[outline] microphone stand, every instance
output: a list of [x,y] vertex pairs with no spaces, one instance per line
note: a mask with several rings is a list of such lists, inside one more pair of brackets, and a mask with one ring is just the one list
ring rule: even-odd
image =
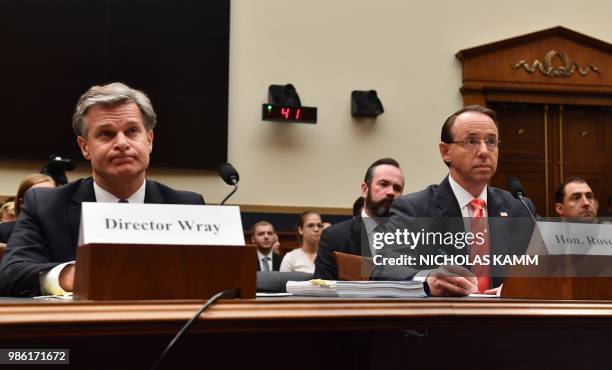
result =
[[237,191],[238,187],[238,183],[236,182],[234,182],[234,189],[221,201],[220,205],[224,205],[227,200]]
[[523,194],[519,192],[517,195],[518,198],[521,202],[525,208],[528,212],[535,224],[537,221],[535,217],[525,202],[523,196]]

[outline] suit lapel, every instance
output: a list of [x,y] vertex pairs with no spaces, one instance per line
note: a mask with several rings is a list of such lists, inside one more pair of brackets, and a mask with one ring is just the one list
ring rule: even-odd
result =
[[348,252],[355,255],[359,255],[369,257],[371,257],[371,252],[366,228],[362,221],[362,217],[356,217],[351,220],[350,230],[351,230],[350,234],[352,251]]
[[279,254],[273,252],[272,255],[272,270],[275,271],[279,271],[281,262],[281,259]]
[[93,180],[92,177],[82,180],[72,199],[72,204],[67,209],[67,216],[69,220],[69,224],[71,227],[71,245],[77,245],[80,225],[81,207],[82,202],[96,202],[95,194],[93,186]]
[[[490,231],[490,255],[503,255],[512,254],[509,248],[512,248],[512,243],[514,234],[508,226],[511,226],[506,219],[511,216],[507,206],[504,203],[501,197],[496,196],[490,187],[488,186],[487,201],[488,227]],[[506,267],[492,264],[490,268],[493,286],[497,286],[502,283],[506,272]],[[506,215],[502,217],[502,213]]]
[[458,201],[455,196],[450,185],[449,181],[447,176],[439,185],[438,187],[433,190],[433,201],[436,211],[432,216],[437,217],[442,217],[446,218],[451,217],[462,217],[461,211],[459,207]]
[[504,211],[507,216],[511,216],[508,211],[507,207],[504,204],[501,198],[496,196],[492,191],[490,186],[488,186],[487,197],[487,211],[488,217],[499,217]]
[[507,208],[504,204],[500,197],[496,197],[494,193],[492,192],[490,187],[488,187],[487,202],[488,225],[490,232],[490,238],[491,254],[498,254],[506,252],[506,240],[509,236],[504,230],[504,224],[503,222],[505,217],[499,217],[502,212],[509,216]]
[[145,203],[160,204],[165,203],[165,199],[163,198],[159,192],[159,190],[155,182],[150,180],[146,180],[145,193]]
[[[426,229],[441,231],[449,231],[455,233],[465,231],[465,228],[460,207],[457,199],[451,187],[447,176],[433,191],[433,201],[435,209],[430,220],[422,220],[427,224]],[[466,253],[466,249],[459,250],[455,248],[449,248],[441,247],[449,254],[461,254]]]

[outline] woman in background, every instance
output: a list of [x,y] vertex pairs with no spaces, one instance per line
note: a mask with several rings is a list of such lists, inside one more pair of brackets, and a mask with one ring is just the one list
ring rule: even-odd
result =
[[[44,187],[56,187],[54,180],[49,176],[42,174],[32,174],[25,177],[20,184],[15,200],[15,214],[18,218],[21,209],[26,191],[31,188]],[[6,243],[12,232],[16,222],[6,222],[0,224],[0,243]]]
[[0,207],[1,217],[0,222],[4,223],[9,222],[15,221],[16,219],[15,208],[15,204],[14,200],[8,200]]
[[297,272],[314,273],[315,267],[314,263],[317,253],[321,232],[323,227],[320,215],[316,212],[312,211],[308,211],[301,214],[298,218],[297,226],[298,238],[301,246],[289,252],[283,258],[280,268],[280,272]]

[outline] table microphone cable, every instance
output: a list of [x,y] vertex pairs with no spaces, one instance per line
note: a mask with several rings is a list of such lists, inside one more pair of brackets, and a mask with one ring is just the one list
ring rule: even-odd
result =
[[202,306],[196,313],[180,330],[174,337],[166,347],[155,363],[151,369],[156,370],[166,355],[174,345],[177,341],[204,311],[211,305],[221,298],[235,298],[240,296],[240,293],[238,289],[232,289],[230,290],[226,290],[218,293],[213,296],[205,303]]

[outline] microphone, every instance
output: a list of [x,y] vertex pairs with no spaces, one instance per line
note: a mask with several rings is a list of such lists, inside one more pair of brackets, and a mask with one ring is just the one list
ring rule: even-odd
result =
[[218,172],[222,179],[229,185],[233,185],[234,189],[221,201],[220,205],[224,205],[227,200],[237,191],[239,179],[239,175],[235,168],[228,162],[224,162],[218,167]]
[[230,163],[226,162],[220,165],[218,169],[219,174],[225,182],[229,185],[235,185],[238,183],[239,179],[239,175],[235,168],[230,164]]
[[75,164],[74,160],[54,154],[50,156],[49,160],[44,166],[41,170],[40,173],[48,175],[52,178],[58,186],[60,186],[69,183],[66,175],[66,171],[71,171],[75,169]]
[[535,217],[529,208],[526,204],[524,200],[524,196],[526,193],[520,181],[516,178],[513,177],[508,179],[507,186],[508,190],[510,191],[515,198],[519,199],[531,217],[534,222],[537,222]]

